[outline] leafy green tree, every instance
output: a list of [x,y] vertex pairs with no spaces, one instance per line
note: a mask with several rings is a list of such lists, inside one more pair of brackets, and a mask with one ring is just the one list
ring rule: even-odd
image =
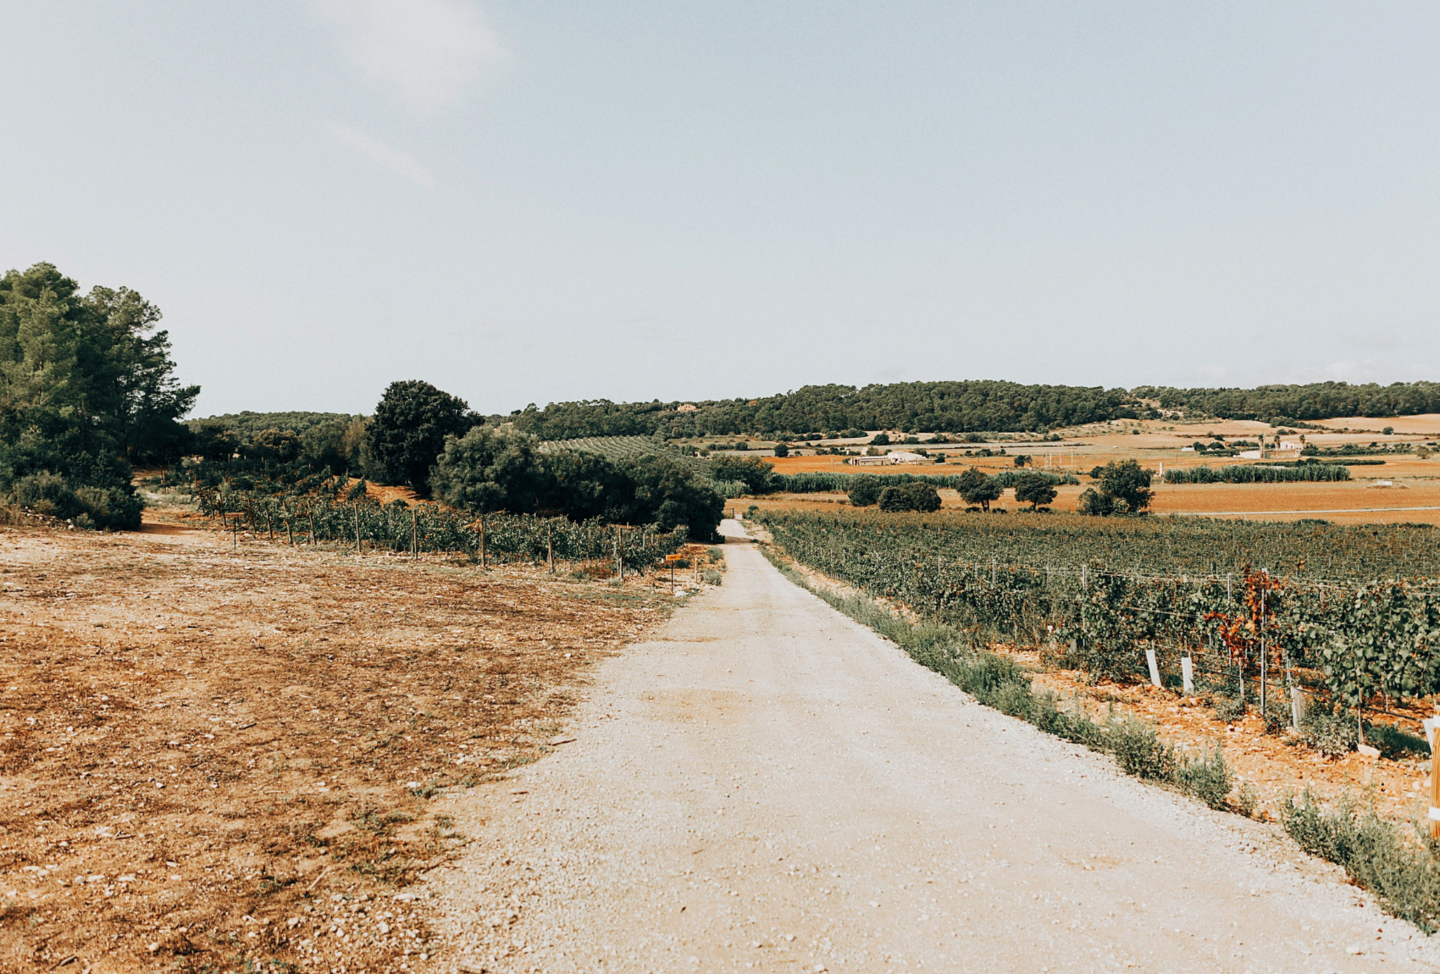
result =
[[281,465],[293,463],[301,456],[303,445],[300,437],[290,430],[267,429],[260,432],[241,449],[242,456],[248,459],[255,460],[267,465]]
[[1030,455],[1016,455],[1014,458],[1014,466],[1018,468],[1025,467],[1030,463],[1031,459]]
[[507,511],[511,513],[534,513],[540,506],[542,499],[553,494],[538,456],[535,438],[515,430],[476,426],[462,436],[451,436],[446,439],[430,481],[436,496],[449,505],[476,512]]
[[1004,491],[997,481],[973,466],[960,475],[958,489],[963,501],[968,505],[978,505],[987,513],[990,509],[990,504],[999,499]]
[[216,462],[230,461],[240,448],[239,439],[233,430],[229,429],[221,422],[213,420],[201,420],[191,424],[191,451],[206,460]]
[[743,483],[748,494],[767,493],[773,489],[773,465],[757,457],[738,458],[734,457],[722,457],[713,461],[712,470],[713,479],[717,481],[727,481]]
[[931,485],[914,482],[884,487],[878,498],[878,505],[881,511],[896,512],[912,511],[931,512],[939,510],[941,506],[941,499],[936,489]]
[[623,520],[633,493],[633,484],[617,464],[602,454],[580,450],[566,450],[553,455],[542,456],[547,492],[543,506],[576,520],[603,518],[610,521]]
[[887,432],[879,432],[871,440],[872,445],[879,446],[888,445],[892,442]]
[[1025,474],[1015,483],[1015,496],[1017,503],[1030,503],[1033,511],[1044,505],[1049,505],[1056,497],[1057,491],[1050,479],[1038,474]]
[[869,506],[878,502],[883,486],[882,479],[874,475],[864,474],[852,477],[847,495],[849,503],[853,506],[860,507]]
[[666,531],[684,525],[695,540],[709,542],[718,538],[718,527],[724,515],[724,499],[695,473],[692,467],[665,456],[647,455],[628,460],[620,468],[634,487],[626,519],[630,523],[655,523]]
[[788,457],[790,449],[788,444],[781,442],[776,445],[774,449],[774,456],[778,458]]
[[53,265],[41,262],[22,272],[13,270],[0,277],[0,490],[22,505],[31,501],[84,525],[137,529],[142,505],[130,484],[132,462],[154,462],[177,458],[189,445],[189,431],[178,422],[198,397],[198,386],[181,387],[174,377],[167,332],[155,330],[161,312],[133,290],[96,287],[83,296],[75,281],[60,274]]
[[431,472],[449,437],[463,436],[474,424],[466,403],[426,382],[413,380],[393,382],[388,386],[377,407],[368,431],[370,454],[378,475],[389,483],[407,485],[423,496],[429,496]]
[[1118,501],[1123,502],[1128,513],[1137,514],[1143,512],[1150,504],[1153,494],[1151,487],[1153,472],[1143,468],[1134,460],[1113,461],[1104,466],[1100,480],[1102,492]]

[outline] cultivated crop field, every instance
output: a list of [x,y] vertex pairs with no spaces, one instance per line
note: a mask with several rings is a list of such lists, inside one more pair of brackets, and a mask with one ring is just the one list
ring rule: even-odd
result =
[[431,940],[425,904],[405,892],[411,881],[467,840],[430,809],[432,797],[494,778],[544,753],[595,662],[653,629],[674,602],[652,576],[631,576],[623,586],[515,563],[484,572],[462,560],[351,553],[151,523],[141,535],[1,528],[0,785],[0,968],[111,971],[186,969],[397,971],[442,948]]

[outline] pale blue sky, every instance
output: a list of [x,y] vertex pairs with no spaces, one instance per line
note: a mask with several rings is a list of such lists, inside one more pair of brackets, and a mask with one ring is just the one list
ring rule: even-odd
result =
[[0,269],[49,260],[85,284],[131,285],[164,308],[183,378],[204,385],[199,414],[251,408],[368,411],[391,379],[426,378],[489,412],[579,398],[664,399],[766,394],[812,383],[984,377],[1080,384],[1253,384],[1272,381],[1440,379],[1440,7],[1432,3],[645,3],[472,3],[467,0],[248,0],[244,3],[16,1],[6,5],[0,76]]

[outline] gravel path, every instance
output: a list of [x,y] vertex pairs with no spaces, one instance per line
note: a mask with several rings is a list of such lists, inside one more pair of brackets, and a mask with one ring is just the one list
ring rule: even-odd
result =
[[467,971],[876,971],[907,968],[952,971],[1434,971],[1435,949],[1414,928],[1383,915],[1333,868],[1297,853],[1276,829],[1227,815],[1118,774],[1109,761],[985,708],[785,579],[750,544],[730,544],[725,582],[679,611],[657,641],[636,646],[604,665],[570,732],[577,740],[498,785],[476,789],[450,802],[456,828],[475,839],[467,858],[434,874],[425,890],[446,913],[441,928]]

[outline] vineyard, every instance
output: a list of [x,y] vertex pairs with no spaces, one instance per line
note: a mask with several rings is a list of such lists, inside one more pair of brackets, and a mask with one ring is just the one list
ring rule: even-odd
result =
[[640,571],[680,549],[688,540],[685,528],[663,533],[652,526],[623,527],[594,520],[575,522],[562,517],[490,514],[475,519],[433,504],[407,505],[403,500],[384,505],[349,495],[336,482],[331,490],[300,494],[197,486],[194,499],[201,514],[219,519],[228,531],[246,531],[295,544],[337,543],[400,552],[462,553],[483,564],[493,560],[599,562]]
[[684,455],[677,449],[660,440],[646,436],[599,436],[572,439],[540,441],[539,446],[540,453],[551,455],[568,451],[595,453],[617,462],[649,455],[664,455],[689,466],[707,478],[711,475],[709,462],[698,457]]
[[819,514],[769,511],[758,516],[787,554],[870,595],[902,605],[926,619],[969,631],[977,642],[1002,641],[1045,648],[1066,666],[1121,682],[1146,676],[1151,651],[1164,684],[1179,687],[1187,667],[1199,687],[1255,700],[1262,683],[1275,701],[1297,686],[1339,714],[1387,707],[1440,692],[1440,587],[1433,531],[1412,528],[1136,520],[1098,524],[1091,518],[1040,516],[1032,523],[973,515]]

